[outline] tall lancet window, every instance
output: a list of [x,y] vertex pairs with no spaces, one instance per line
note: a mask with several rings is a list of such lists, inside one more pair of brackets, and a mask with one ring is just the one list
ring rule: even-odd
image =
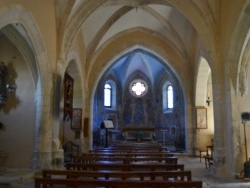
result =
[[111,99],[112,95],[111,96],[112,92],[112,88],[110,84],[105,84],[104,89],[104,106],[107,107],[111,107],[111,105],[112,97]]
[[173,103],[173,87],[172,86],[168,86],[167,91],[167,107],[168,109],[172,109],[174,104]]
[[175,103],[174,98],[175,92],[174,88],[170,82],[167,82],[163,85],[162,90],[162,102],[163,112],[166,113],[172,113],[174,108]]

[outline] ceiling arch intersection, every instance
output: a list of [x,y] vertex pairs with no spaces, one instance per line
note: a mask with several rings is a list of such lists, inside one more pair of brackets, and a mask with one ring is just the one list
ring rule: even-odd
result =
[[[122,8],[117,7],[117,12],[112,15],[98,31],[94,38],[90,44],[87,48],[91,55],[90,54],[90,58],[99,45],[100,47],[100,42],[103,37],[114,23],[117,23],[120,18],[125,16],[129,10],[135,9],[135,5],[134,2],[128,0],[126,1],[98,1],[98,3],[92,0],[93,1],[84,1],[74,13],[72,13],[70,18],[68,22],[65,27],[66,28],[64,34],[61,54],[67,55],[67,52],[71,46],[71,44],[74,40],[75,36],[81,28],[85,21],[93,15],[96,11],[101,9],[103,5],[104,6],[121,5]],[[160,0],[152,1],[143,1],[143,0],[136,3],[136,9],[144,10],[149,15],[155,19],[161,24],[159,28],[153,29],[153,27],[149,28],[150,29],[155,30],[155,32],[161,32],[165,33],[169,32],[173,39],[169,38],[169,40],[173,40],[173,43],[177,44],[179,49],[187,57],[186,46],[185,42],[183,42],[183,36],[180,36],[177,30],[176,31],[176,26],[173,25],[174,21],[168,21],[167,18],[168,14],[174,9],[167,1]],[[164,5],[165,10],[163,10],[155,5]],[[131,7],[122,7],[126,5]],[[151,7],[154,6],[154,9]]]
[[[112,38],[100,47],[91,60],[87,66],[88,71],[89,69],[89,74],[93,69],[94,65],[97,61],[96,60],[99,55],[109,46],[114,44],[115,45],[113,51],[114,56],[116,56],[116,50],[121,49],[127,48],[128,49],[132,46],[139,44],[146,47],[146,48],[150,49],[159,42],[170,47],[171,51],[168,51],[168,53],[173,55],[172,53],[174,52],[174,56],[179,58],[177,58],[181,64],[186,64],[185,62],[187,61],[184,55],[179,50],[172,41],[169,41],[158,33],[154,33],[154,31],[150,31],[144,28],[133,28],[118,34]],[[147,36],[152,39],[148,41],[148,38],[144,38],[145,35],[149,35]],[[138,35],[135,33],[143,33],[143,37],[142,35]],[[130,38],[126,40],[122,40],[122,38]],[[134,33],[137,36],[133,37]],[[153,41],[152,38],[156,40],[157,41]],[[164,50],[166,54],[166,52],[163,48],[162,50]]]

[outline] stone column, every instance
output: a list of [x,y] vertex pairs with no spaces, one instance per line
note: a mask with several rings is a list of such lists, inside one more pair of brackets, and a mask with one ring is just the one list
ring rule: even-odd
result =
[[46,88],[42,88],[38,86],[37,85],[36,96],[36,115],[35,136],[35,142],[33,155],[32,164],[33,169],[49,168],[51,167],[52,157],[52,128],[53,128],[51,119],[51,104],[50,102],[51,96],[48,94],[51,87],[47,86]]
[[[57,66],[57,73],[53,75],[54,82],[52,83],[54,84],[53,91],[53,105],[52,109],[53,119],[53,136],[52,155],[52,163],[53,167],[58,168],[59,168],[63,167],[64,161],[64,152],[62,148],[62,144],[60,138],[59,139],[60,133],[59,135],[60,129],[60,107],[61,93],[63,85],[64,76],[63,75],[63,71],[61,66]],[[61,64],[62,62],[58,63]]]
[[229,176],[229,158],[228,153],[229,149],[228,138],[232,135],[229,135],[229,128],[227,125],[227,120],[228,116],[227,113],[226,94],[225,87],[226,89],[225,82],[225,74],[222,63],[218,62],[217,64],[216,62],[216,68],[212,68],[212,74],[213,92],[213,96],[214,118],[214,146],[213,165],[212,170],[213,168],[213,174],[216,176],[224,177]]
[[[92,127],[93,121],[93,114],[91,114],[92,112],[92,100],[90,98],[89,90],[85,89],[85,104],[84,119],[88,119],[88,121],[84,122],[83,127],[84,127],[83,130],[83,136],[82,151],[84,152],[88,152],[91,148],[92,150],[93,136],[93,125]],[[84,126],[88,126],[86,127]],[[88,132],[85,132],[86,131]]]

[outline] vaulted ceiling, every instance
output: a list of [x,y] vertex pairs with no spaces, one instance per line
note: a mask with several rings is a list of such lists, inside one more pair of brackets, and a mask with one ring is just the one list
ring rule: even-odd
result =
[[[172,48],[177,53],[189,62],[193,52],[193,47],[195,40],[197,37],[196,25],[189,21],[191,16],[200,15],[200,19],[204,19],[205,22],[206,15],[210,15],[213,20],[216,12],[216,1],[195,1],[157,0],[100,0],[96,1],[92,0],[56,0],[58,26],[62,38],[67,36],[67,29],[71,30],[75,28],[79,28],[78,32],[82,32],[84,37],[83,41],[88,55],[88,61],[90,61],[99,50],[108,42],[120,36],[125,35],[133,30],[140,30],[147,32],[160,38]],[[184,14],[181,10],[186,10],[186,13],[192,13],[188,11],[193,11],[193,15]]]
[[[55,0],[57,16],[57,25],[59,32],[59,49],[67,51],[65,48],[69,48],[70,44],[75,40],[73,34],[81,33],[83,37],[83,43],[86,50],[86,62],[90,64],[97,54],[111,42],[117,38],[125,35],[134,31],[142,31],[158,38],[168,45],[184,62],[180,62],[187,67],[194,67],[194,63],[195,59],[194,55],[197,50],[198,43],[206,43],[203,39],[206,34],[208,44],[207,48],[214,48],[213,43],[216,38],[216,29],[215,24],[218,14],[219,2],[215,0],[161,0]],[[128,56],[119,59],[113,70],[120,79],[124,80],[136,70],[140,70],[147,75],[153,82],[158,74],[163,70],[161,64],[156,64],[156,59],[146,53],[128,53]]]

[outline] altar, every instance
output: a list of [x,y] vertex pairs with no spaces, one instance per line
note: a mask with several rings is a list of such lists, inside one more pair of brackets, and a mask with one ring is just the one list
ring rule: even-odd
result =
[[125,127],[127,128],[123,128],[123,133],[126,141],[132,140],[136,140],[137,135],[140,134],[142,135],[142,140],[145,141],[152,141],[154,139],[155,133],[155,128],[153,127]]

